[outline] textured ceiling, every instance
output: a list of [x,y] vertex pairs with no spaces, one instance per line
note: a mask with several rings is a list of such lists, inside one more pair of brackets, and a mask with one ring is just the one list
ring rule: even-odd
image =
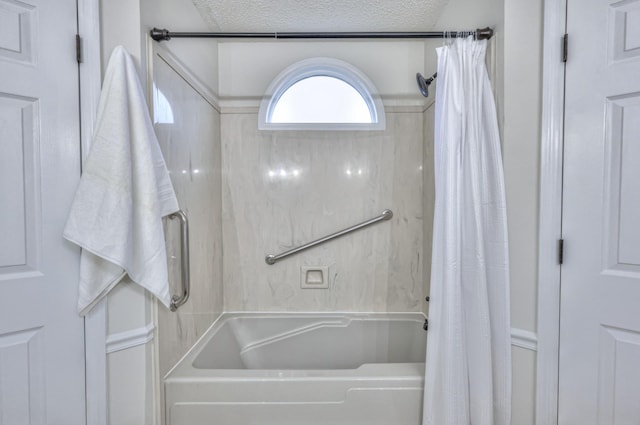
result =
[[213,31],[230,32],[280,32],[303,31],[426,31],[432,29],[448,0],[265,0],[192,0]]

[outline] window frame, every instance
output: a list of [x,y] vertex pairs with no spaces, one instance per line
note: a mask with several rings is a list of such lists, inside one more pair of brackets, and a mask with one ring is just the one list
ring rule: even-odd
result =
[[[322,57],[316,57],[294,63],[281,72],[270,84],[261,102],[259,110],[259,120],[258,129],[263,130],[292,130],[337,131],[352,130],[384,130],[386,122],[383,103],[374,84],[364,73],[354,66],[344,61],[332,58]],[[323,76],[336,78],[350,85],[358,92],[365,102],[369,110],[372,119],[372,123],[275,123],[267,121],[281,97],[287,90],[300,81],[314,76]]]

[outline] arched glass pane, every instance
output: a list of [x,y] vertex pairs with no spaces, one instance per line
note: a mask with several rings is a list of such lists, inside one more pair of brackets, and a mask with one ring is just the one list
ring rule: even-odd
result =
[[292,85],[282,94],[273,108],[270,117],[266,120],[271,123],[373,123],[372,115],[367,103],[360,93],[352,86],[339,78],[324,76],[313,76],[298,81]]

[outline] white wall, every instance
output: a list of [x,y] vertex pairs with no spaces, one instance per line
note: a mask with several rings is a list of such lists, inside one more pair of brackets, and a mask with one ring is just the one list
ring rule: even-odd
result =
[[[107,359],[108,388],[109,400],[108,411],[110,422],[115,425],[154,424],[160,421],[159,406],[154,403],[158,398],[159,383],[157,375],[155,329],[155,301],[137,287],[118,285],[108,297],[107,317],[107,349],[109,353]],[[150,42],[147,36],[148,30],[154,26],[178,30],[184,25],[193,30],[209,30],[190,0],[103,0],[101,4],[101,24],[102,62],[104,71],[113,47],[123,45],[133,57],[137,65],[143,87],[148,86],[147,67]],[[169,48],[182,63],[186,64],[202,85],[213,91],[217,90],[217,45],[216,41],[173,41]]]
[[[178,31],[184,28],[194,31],[209,31],[208,27],[199,14],[190,0],[101,0],[101,34],[103,69],[105,68],[111,51],[117,45],[125,46],[139,67],[141,80],[145,86],[148,79],[146,73],[150,39],[148,35],[149,30],[155,27]],[[169,43],[163,42],[163,46],[189,67],[199,81],[214,92],[218,92],[218,44],[216,40],[196,39],[174,39]]]
[[[539,164],[542,44],[542,0],[505,0],[504,105],[503,156],[509,228],[512,327],[526,332],[534,344],[536,339],[537,281]],[[535,417],[535,351],[513,347],[513,425],[533,425]]]
[[504,144],[503,148],[511,250],[512,322],[515,327],[531,331],[536,331],[538,199],[540,124],[542,13],[542,0],[506,0],[507,18],[505,43],[505,73]]
[[[146,313],[151,309],[151,305],[142,289],[131,285],[120,284],[115,287],[107,297],[107,393],[108,401],[107,412],[110,424],[126,425],[144,421],[155,423],[153,399],[147,399],[146,394],[154,389],[154,381],[146,373],[146,342],[142,335],[145,328],[152,323],[152,314]],[[138,2],[132,2],[125,0],[100,1],[100,17],[102,53],[102,68],[104,74],[112,49],[118,45],[123,45],[133,57],[139,71],[144,56],[140,30],[140,10]],[[116,344],[126,340],[131,343],[116,350]]]
[[[145,35],[151,28],[155,27],[172,31],[211,31],[209,27],[197,11],[191,0],[139,0],[141,5],[141,28]],[[177,38],[167,42],[162,42],[161,46],[170,52],[179,60],[186,65],[195,78],[205,87],[214,93],[218,93],[218,42],[214,39],[181,39]]]
[[415,73],[424,66],[424,46],[422,41],[337,41],[325,42],[321,41],[237,42],[230,41],[219,43],[219,57],[220,71],[219,94],[222,99],[257,99],[262,97],[271,81],[287,66],[303,59],[314,57],[331,57],[345,61],[357,67],[371,79],[383,98],[407,98],[421,101],[415,85]]

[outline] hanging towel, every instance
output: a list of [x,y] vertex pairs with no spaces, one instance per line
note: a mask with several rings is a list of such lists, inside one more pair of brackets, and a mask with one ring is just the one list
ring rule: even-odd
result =
[[83,316],[121,280],[125,277],[147,289],[169,308],[170,301],[165,242],[161,218],[178,210],[178,203],[149,116],[143,92],[133,61],[124,48],[118,45],[113,51],[105,74],[92,147],[86,162],[64,231],[64,237],[82,248],[81,256],[78,313]]

